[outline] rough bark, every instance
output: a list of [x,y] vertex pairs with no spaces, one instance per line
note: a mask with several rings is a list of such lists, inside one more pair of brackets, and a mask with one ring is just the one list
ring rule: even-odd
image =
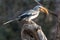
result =
[[25,22],[25,23],[22,28],[21,32],[21,36],[22,40],[47,40],[47,39],[41,28],[42,27],[36,24],[36,23],[32,21],[33,22]]

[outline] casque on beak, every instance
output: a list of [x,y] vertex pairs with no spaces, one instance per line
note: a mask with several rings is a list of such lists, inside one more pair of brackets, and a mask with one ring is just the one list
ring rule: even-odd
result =
[[48,9],[46,9],[46,8],[42,6],[41,8],[40,6],[40,11],[45,13],[46,15],[50,14],[48,13]]

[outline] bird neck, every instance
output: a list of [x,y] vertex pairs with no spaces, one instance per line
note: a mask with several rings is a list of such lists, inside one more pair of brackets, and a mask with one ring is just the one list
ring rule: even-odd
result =
[[39,13],[41,11],[38,10],[34,10]]

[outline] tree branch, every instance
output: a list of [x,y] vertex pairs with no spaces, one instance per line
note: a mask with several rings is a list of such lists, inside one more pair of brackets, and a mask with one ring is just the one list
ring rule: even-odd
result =
[[23,25],[21,32],[21,36],[22,40],[47,40],[47,39],[43,32],[41,28],[41,26],[37,25],[35,22],[31,21],[32,22],[28,22]]

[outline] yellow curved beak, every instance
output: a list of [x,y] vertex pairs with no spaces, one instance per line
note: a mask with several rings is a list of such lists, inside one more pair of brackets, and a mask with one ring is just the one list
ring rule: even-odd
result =
[[49,10],[44,7],[42,7],[41,6],[40,11],[45,13],[47,16],[49,14],[48,11]]

